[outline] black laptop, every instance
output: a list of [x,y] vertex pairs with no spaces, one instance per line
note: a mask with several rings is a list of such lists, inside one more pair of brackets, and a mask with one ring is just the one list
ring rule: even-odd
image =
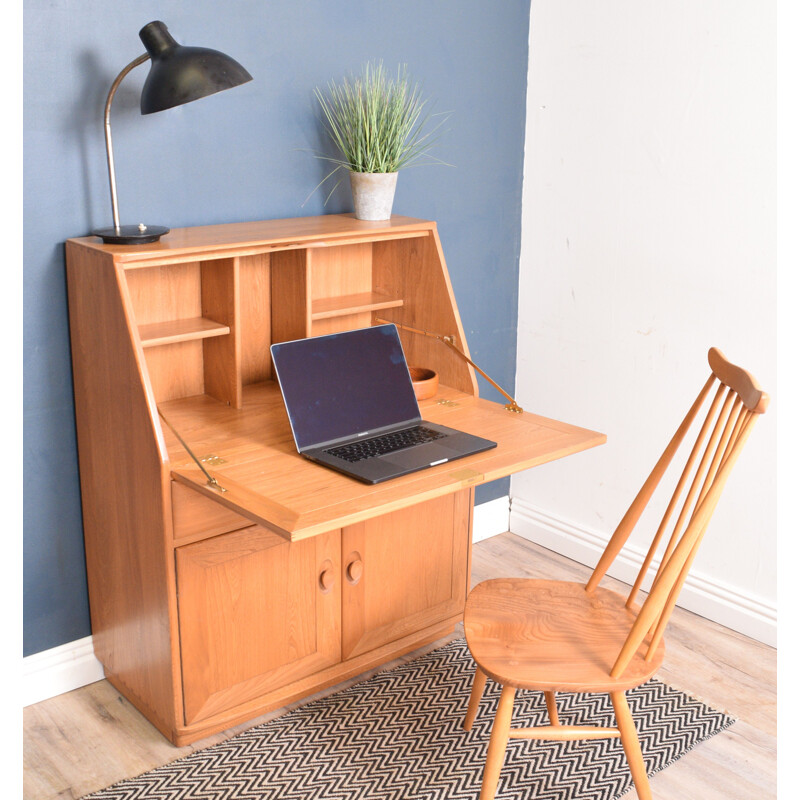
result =
[[495,442],[422,420],[396,325],[385,324],[345,332],[273,344],[271,349],[274,371],[280,386],[298,452],[307,458],[367,483],[374,484],[496,447]]

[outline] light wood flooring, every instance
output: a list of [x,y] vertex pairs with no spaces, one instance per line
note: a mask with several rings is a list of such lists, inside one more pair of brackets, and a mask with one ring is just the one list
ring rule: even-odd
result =
[[[776,796],[776,650],[681,609],[677,608],[667,633],[667,656],[657,678],[735,716],[737,722],[650,779],[655,800],[767,800]],[[104,680],[25,708],[23,729],[24,800],[63,800],[76,798],[208,746],[292,709],[293,705],[187,747],[175,748]],[[472,582],[505,575],[586,580],[589,569],[507,532],[476,544],[473,549]],[[404,658],[405,661],[462,634],[458,632]],[[320,693],[329,694],[366,677],[369,673]],[[624,799],[636,800],[633,790]]]

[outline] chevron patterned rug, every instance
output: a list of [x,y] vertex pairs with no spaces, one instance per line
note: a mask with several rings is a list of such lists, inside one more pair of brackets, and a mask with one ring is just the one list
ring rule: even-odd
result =
[[[461,729],[475,665],[462,638],[421,657],[326,698],[315,701],[221,743],[91,795],[91,800],[362,800],[477,800],[499,687],[490,680],[471,732]],[[510,740],[497,792],[497,800],[613,800],[628,792],[632,784],[619,739],[562,743]],[[667,767],[700,742],[733,724],[735,720],[653,679],[627,695],[640,737],[649,775]],[[615,725],[610,700],[604,695],[558,695],[559,713],[563,724]],[[513,724],[547,724],[547,713],[541,693],[518,692]]]

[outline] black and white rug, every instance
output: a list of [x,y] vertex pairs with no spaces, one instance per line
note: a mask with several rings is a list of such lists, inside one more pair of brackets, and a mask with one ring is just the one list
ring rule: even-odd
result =
[[[475,666],[463,638],[331,696],[313,702],[224,742],[88,796],[94,800],[407,800],[477,800],[499,687],[489,679],[473,730],[466,732],[461,728]],[[560,743],[510,739],[496,795],[497,800],[574,800],[615,800],[633,786],[619,739]],[[627,695],[638,731],[649,775],[676,761],[695,745],[731,725],[735,720],[653,679]],[[608,695],[558,695],[559,715],[563,724],[615,725]],[[534,692],[517,692],[512,725],[548,724],[543,695]]]

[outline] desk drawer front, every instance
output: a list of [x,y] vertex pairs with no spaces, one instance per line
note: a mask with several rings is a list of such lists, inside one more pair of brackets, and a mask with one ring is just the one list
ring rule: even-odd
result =
[[172,480],[172,501],[173,535],[175,541],[191,541],[241,529],[252,526],[253,522],[245,517],[228,509],[220,504],[177,482]]

